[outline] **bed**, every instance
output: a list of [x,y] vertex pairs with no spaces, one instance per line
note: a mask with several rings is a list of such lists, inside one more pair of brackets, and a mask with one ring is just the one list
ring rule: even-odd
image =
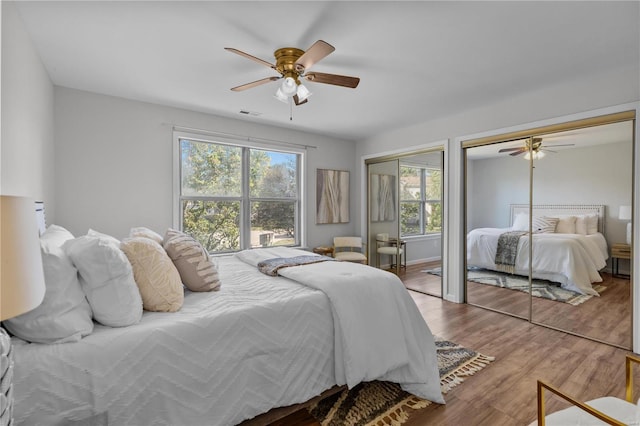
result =
[[[532,235],[533,246],[532,269],[533,278],[547,280],[560,283],[563,288],[582,294],[598,296],[591,283],[603,281],[599,271],[606,266],[608,251],[604,230],[605,207],[601,205],[533,205],[534,224],[542,222]],[[514,249],[515,261],[510,272],[520,275],[529,276],[529,238],[527,233],[529,205],[514,204],[510,206],[511,228],[478,228],[470,231],[467,235],[467,266],[505,272],[504,268],[496,259],[499,237],[508,232],[516,231],[517,245]],[[543,228],[546,222],[535,218],[554,218],[558,219],[553,230]]]
[[271,277],[259,272],[255,265],[264,259],[314,254],[304,251],[286,248],[252,250],[214,259],[222,285],[217,292],[184,292],[184,303],[178,312],[144,312],[139,323],[124,327],[109,327],[95,323],[90,334],[73,343],[49,344],[28,343],[16,337],[12,338],[14,354],[15,425],[60,425],[75,424],[108,425],[234,425],[275,408],[304,402],[337,385],[353,386],[359,382],[377,379],[398,382],[407,391],[438,403],[444,403],[440,389],[434,338],[415,304],[396,275],[363,265],[333,261],[290,267],[281,271],[283,276]]

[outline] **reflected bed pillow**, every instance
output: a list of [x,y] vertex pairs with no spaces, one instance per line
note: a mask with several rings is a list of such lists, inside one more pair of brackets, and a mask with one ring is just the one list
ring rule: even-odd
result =
[[544,217],[534,217],[532,223],[532,233],[552,233],[556,232],[556,227],[558,223],[558,218],[550,217],[542,216]]
[[528,231],[529,227],[529,218],[528,214],[524,213],[518,213],[515,218],[511,229],[514,231]]
[[4,327],[17,337],[30,342],[41,343],[61,343],[78,341],[93,331],[92,311],[78,280],[78,273],[71,260],[61,247],[64,242],[73,239],[73,235],[63,227],[52,225],[41,236],[40,241],[46,290],[43,302],[36,308],[26,313],[3,322]]
[[576,216],[570,215],[563,215],[556,217],[559,219],[558,223],[556,227],[556,233],[572,234],[576,234]]

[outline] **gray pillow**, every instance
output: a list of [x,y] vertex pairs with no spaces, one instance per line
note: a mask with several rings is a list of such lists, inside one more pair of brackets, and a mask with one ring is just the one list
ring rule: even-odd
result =
[[221,284],[215,264],[211,261],[207,252],[199,242],[190,236],[177,230],[168,229],[165,235],[163,244],[164,248],[176,267],[179,273],[183,283],[188,289],[195,292],[214,291],[219,290]]

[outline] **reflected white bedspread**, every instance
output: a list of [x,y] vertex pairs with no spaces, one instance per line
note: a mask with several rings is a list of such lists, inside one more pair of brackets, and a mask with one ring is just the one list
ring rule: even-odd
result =
[[[587,236],[576,234],[539,233],[533,235],[533,256],[532,260],[533,278],[542,279],[558,282],[565,288],[583,294],[599,295],[592,287],[591,283],[603,281],[598,271],[606,266],[607,252],[601,248],[606,246],[606,241],[601,233]],[[478,228],[469,232],[467,236],[467,266],[474,266],[492,270],[498,270],[495,263],[495,256],[499,235],[510,230],[510,228]],[[516,274],[523,275],[529,275],[529,239],[526,234],[518,242],[516,262]]]

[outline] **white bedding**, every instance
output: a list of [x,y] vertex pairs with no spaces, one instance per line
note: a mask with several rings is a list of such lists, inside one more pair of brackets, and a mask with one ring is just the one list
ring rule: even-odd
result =
[[[606,241],[601,233],[586,236],[577,234],[543,233],[533,233],[533,257],[532,262],[533,278],[549,280],[560,283],[562,287],[582,294],[599,295],[592,287],[592,283],[603,281],[598,271],[605,267],[608,256]],[[495,259],[498,238],[502,233],[510,231],[510,228],[479,228],[471,231],[467,236],[467,266],[473,266],[493,270],[497,270]],[[515,273],[521,275],[529,275],[529,237],[525,235],[519,239],[517,251]]]
[[[368,357],[362,361],[378,367],[386,362],[378,351],[396,349],[388,342],[382,342],[383,331],[369,325],[362,330],[362,339],[352,352],[350,342],[342,348],[334,348],[334,313],[341,310],[337,305],[350,306],[354,313],[348,319],[353,327],[364,323],[359,313],[373,312],[375,308],[367,306],[359,310],[355,305],[358,300],[371,302],[378,298],[371,290],[377,285],[371,281],[364,290],[362,280],[358,281],[357,299],[344,299],[333,306],[325,293],[282,277],[267,277],[254,267],[231,256],[217,259],[222,286],[220,292],[204,293],[186,292],[183,308],[175,313],[145,312],[140,323],[129,327],[113,328],[96,325],[94,332],[78,342],[54,345],[28,344],[14,337],[14,416],[16,425],[61,425],[92,418],[95,424],[132,425],[220,425],[235,424],[276,407],[306,401],[343,380],[336,366],[343,365],[347,383],[355,377],[372,378],[382,372],[360,368],[360,359],[345,357],[346,364],[334,357],[341,352]],[[402,328],[394,330],[399,336],[403,330],[409,363],[403,365],[399,358],[391,356],[393,367],[380,378],[398,381],[408,390],[438,402],[443,402],[439,387],[433,337],[412,300],[403,288],[406,296],[393,301],[379,297],[388,312],[394,302],[407,315],[401,315]],[[337,262],[329,262],[339,266],[340,275],[352,268]],[[319,281],[334,282],[326,276]],[[352,329],[348,324],[342,330]]]
[[[424,398],[437,402],[444,402],[440,389],[434,338],[419,311],[402,283],[396,275],[358,263],[329,261],[279,269],[279,274],[310,287],[323,291],[331,302],[334,321],[335,339],[335,362],[336,380],[338,384],[347,384],[350,388],[361,382],[379,379],[399,383],[403,389]],[[310,253],[284,248],[241,251],[236,256],[255,267],[260,261],[272,258],[298,256]]]
[[14,378],[15,402],[14,414],[16,425],[62,425],[94,415],[108,417],[108,425],[220,425],[235,424],[276,407],[308,400],[335,384],[333,349],[333,323],[329,301],[322,292],[305,287],[285,278],[265,276],[252,267],[232,257],[218,259],[222,287],[219,292],[203,293],[186,292],[183,308],[175,313],[145,312],[141,323],[129,327],[113,328],[96,325],[94,332],[77,343],[50,345],[28,344],[14,338],[15,362]]

